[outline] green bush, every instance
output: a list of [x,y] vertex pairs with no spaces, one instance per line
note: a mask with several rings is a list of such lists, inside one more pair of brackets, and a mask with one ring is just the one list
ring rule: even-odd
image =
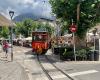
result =
[[[65,60],[71,59],[69,60],[74,60],[74,56],[73,47],[66,47],[61,49],[60,50],[61,59],[62,58]],[[86,47],[84,48],[76,49],[75,55],[76,53],[76,59],[79,60],[87,60],[87,55],[90,50],[90,48]]]
[[86,59],[87,55],[86,57],[86,50],[85,49],[81,49],[81,50],[76,51],[76,54],[77,58],[84,59]]
[[73,48],[71,47],[65,47],[63,50],[62,54],[61,52],[61,57],[65,60],[69,60],[67,59],[73,60],[74,56],[73,52]]
[[90,48],[86,47],[87,48],[78,49],[76,52],[77,61],[78,60],[87,60],[87,55],[90,50]]

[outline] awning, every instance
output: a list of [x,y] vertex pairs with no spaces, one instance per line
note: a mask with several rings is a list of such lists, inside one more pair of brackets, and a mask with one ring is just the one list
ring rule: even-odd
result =
[[24,39],[26,40],[32,40],[32,37],[28,37],[26,38]]
[[15,22],[14,24],[11,20],[9,20],[1,14],[0,15],[0,24],[1,28],[3,26],[9,26],[7,27],[15,26]]

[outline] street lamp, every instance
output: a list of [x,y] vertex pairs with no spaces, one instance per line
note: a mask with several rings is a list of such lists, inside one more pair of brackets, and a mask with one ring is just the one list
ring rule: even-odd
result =
[[9,11],[9,13],[11,20],[12,20],[14,13],[14,11]]
[[[13,61],[13,43],[12,36],[13,32],[12,25],[11,25],[10,29],[11,27],[10,33],[11,45],[11,61]],[[9,11],[10,19],[11,17],[11,21],[13,24],[12,19],[14,15],[14,11]]]

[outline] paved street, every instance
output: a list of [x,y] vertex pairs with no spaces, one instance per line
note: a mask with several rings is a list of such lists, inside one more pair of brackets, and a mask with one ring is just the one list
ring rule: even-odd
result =
[[[5,52],[2,51],[0,47],[0,80],[28,80],[28,77],[25,70],[18,62],[16,62],[16,60],[14,59],[14,61],[13,62],[11,62],[11,58],[10,58],[11,55],[10,55],[10,52],[8,53],[8,58],[5,58]],[[15,58],[15,57],[14,58]]]
[[[30,48],[18,47],[13,48],[15,49],[14,52],[14,60],[18,62],[24,67],[27,74],[28,74],[29,80],[49,80],[47,76],[42,69],[39,64],[36,57],[33,55],[31,55],[31,49]],[[50,71],[51,69],[53,68],[51,67],[50,66],[48,63],[46,63],[42,65],[46,65],[45,68],[46,66],[46,70],[47,68],[50,72],[51,77],[52,75],[53,80],[71,80],[69,79],[64,77],[67,77],[63,75],[59,72],[54,72]]]
[[[64,61],[58,60],[60,59],[58,54],[58,57],[56,54],[56,56],[50,52],[49,51],[48,53],[48,57],[53,60],[53,62],[56,66],[62,70],[70,76],[77,80],[98,80],[100,78],[99,73],[100,75],[100,61]],[[49,52],[50,53],[52,54],[50,56]]]
[[[57,56],[51,53],[53,52],[49,51],[48,50],[47,54],[50,59],[54,60],[54,64],[58,67],[64,71],[66,71],[64,72],[70,75],[70,76],[76,78],[74,79],[82,80],[98,80],[100,72],[99,66],[100,68],[100,63],[99,61],[95,62],[96,61],[92,62],[94,61],[87,61],[87,62],[85,61],[81,62],[83,61],[78,62],[74,62],[73,60],[73,62],[69,62],[65,61],[63,62],[59,60],[59,56]],[[20,51],[16,51],[18,52],[16,58],[20,63],[24,64],[24,68],[25,66],[27,70],[28,71],[33,75],[29,75],[31,80],[33,80],[34,77],[34,80],[36,80],[40,78],[45,80],[45,79],[47,80],[45,73],[44,75],[42,69],[40,68],[37,62],[35,57],[29,53],[31,53],[31,51],[30,51],[31,49],[26,49],[28,48],[24,49],[24,48]],[[27,55],[23,54],[23,57],[21,51],[26,52]],[[22,56],[18,57],[17,56],[19,55],[18,54]],[[40,77],[40,73],[42,73],[41,75]],[[22,59],[22,63],[21,61]],[[20,59],[17,59],[18,58]],[[92,76],[92,79],[91,78]]]
[[[28,49],[23,47],[19,49],[19,47],[15,47],[17,48],[15,49],[19,51],[15,51],[15,60],[21,64],[25,69],[25,71],[26,71],[28,75],[30,80],[48,80],[48,79],[44,73],[43,72],[41,68],[37,62],[34,56],[32,55],[31,54],[31,49]],[[16,53],[17,53],[17,54],[16,55]]]
[[[49,80],[47,76],[42,69],[39,64],[36,57],[33,55],[31,55],[31,49],[26,48],[22,47],[18,48],[20,47],[16,47],[16,49],[14,53],[14,59],[18,62],[24,67],[26,72],[27,72],[28,75],[30,80]],[[67,78],[64,78],[67,76],[65,76],[58,72],[59,73],[55,72],[54,72],[50,71],[53,73],[50,73],[50,74],[54,80],[71,80]],[[50,70],[53,68],[51,67],[50,66],[47,62],[46,64],[48,65],[44,66],[49,70],[50,68]],[[44,63],[43,65],[45,65]]]
[[[0,62],[0,80],[26,80],[24,79],[28,80],[28,78],[25,78],[26,73],[29,78],[29,80],[49,80],[40,66],[38,62],[36,57],[35,56],[31,54],[31,48],[19,47],[14,47],[14,62],[9,62],[10,60],[10,53],[9,56],[7,59],[1,57],[4,57],[4,54],[0,53],[1,54],[0,57],[1,55]],[[73,61],[63,61],[59,60],[59,56],[56,56],[49,50],[46,55],[48,56],[48,58],[52,60],[54,65],[55,65],[60,69],[62,70],[67,74],[76,80],[98,80],[100,77],[99,78],[100,70],[100,61],[95,62],[91,61],[75,61],[77,62]],[[66,80],[63,75],[59,74],[60,73],[52,72],[54,73],[53,76],[54,80]],[[50,68],[50,64],[46,63],[42,64],[46,66],[46,68],[51,70],[53,67],[51,66]],[[24,75],[21,74],[23,73]],[[16,75],[17,74],[19,75]],[[19,79],[20,78],[22,79]]]
[[100,78],[100,0],[1,0],[0,5],[0,80],[99,80]]
[[9,62],[1,58],[0,61],[0,80],[28,80],[28,77],[23,67],[20,66],[20,64],[14,61],[13,62]]
[[58,57],[58,61],[57,61],[57,57],[56,59],[53,57],[51,57],[52,60],[56,60],[56,63],[55,61],[54,64],[61,69],[70,76],[76,79],[77,80],[98,80],[100,78],[99,73],[100,75],[100,61],[65,61],[61,62],[63,61],[59,62],[59,56],[56,56]]

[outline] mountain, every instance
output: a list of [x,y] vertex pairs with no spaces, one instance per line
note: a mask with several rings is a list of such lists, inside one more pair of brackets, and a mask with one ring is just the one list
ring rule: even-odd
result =
[[50,20],[54,20],[56,18],[52,17],[44,17],[36,14],[30,13],[25,13],[21,14],[15,17],[14,20],[15,22],[19,22],[24,20],[28,18],[32,19],[33,20],[39,20],[40,18],[44,18]]
[[29,18],[33,20],[35,20],[39,19],[39,16],[35,15],[31,13],[23,13],[25,14],[21,14],[15,17],[14,20],[14,21],[19,22],[24,20],[25,19]]

